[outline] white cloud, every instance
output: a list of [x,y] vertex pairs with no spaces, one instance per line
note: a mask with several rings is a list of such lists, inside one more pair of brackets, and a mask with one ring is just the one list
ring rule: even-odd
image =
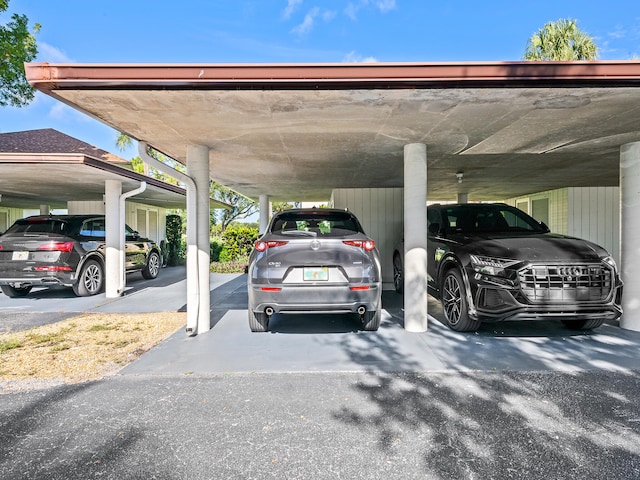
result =
[[356,22],[358,13],[361,9],[372,6],[380,11],[380,12],[385,13],[396,8],[396,0],[359,0],[359,2],[349,2],[344,10],[344,14],[352,20]]
[[313,7],[305,16],[303,22],[292,29],[292,32],[301,35],[308,33],[313,29],[315,23],[315,19],[320,13],[320,9],[317,7]]
[[351,51],[345,55],[342,61],[344,63],[374,63],[378,60],[374,57],[368,56],[370,57],[363,57],[355,52],[356,51]]
[[284,19],[289,19],[298,6],[301,5],[303,0],[288,0],[288,4],[284,10],[282,15]]
[[60,102],[56,102],[49,110],[48,117],[60,122],[68,123],[72,123],[76,122],[85,123],[91,121],[91,118],[84,114]]
[[73,63],[74,61],[67,56],[64,52],[46,43],[42,42],[38,42],[38,58],[43,61],[54,63]]

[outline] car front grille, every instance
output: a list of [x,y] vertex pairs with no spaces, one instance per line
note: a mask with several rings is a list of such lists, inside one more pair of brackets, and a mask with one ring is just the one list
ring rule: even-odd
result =
[[531,265],[519,271],[518,275],[522,293],[530,303],[573,303],[581,301],[592,302],[604,301],[610,296],[613,286],[613,270],[602,264],[578,264],[574,265]]

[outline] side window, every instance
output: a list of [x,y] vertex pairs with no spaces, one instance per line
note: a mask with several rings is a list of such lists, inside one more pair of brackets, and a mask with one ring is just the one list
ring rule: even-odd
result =
[[[438,226],[438,230],[443,227],[439,212],[434,209],[430,209],[432,210],[427,210],[427,231],[432,234],[435,234],[435,231],[432,232],[432,225],[439,225]],[[434,230],[437,227],[433,226]]]
[[103,239],[106,235],[105,230],[105,219],[93,219],[84,222],[79,233],[84,236],[95,238],[99,238]]

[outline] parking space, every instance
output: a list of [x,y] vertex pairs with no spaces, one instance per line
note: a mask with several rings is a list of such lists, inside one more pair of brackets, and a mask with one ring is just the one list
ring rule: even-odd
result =
[[[383,295],[383,318],[378,332],[361,332],[357,316],[346,315],[276,315],[271,319],[269,333],[251,333],[248,325],[246,275],[211,274],[211,331],[194,337],[187,335],[182,329],[123,370],[122,375],[212,374],[240,372],[359,372],[382,371],[393,372],[501,370],[536,371],[568,371],[595,370],[630,371],[640,365],[640,333],[621,329],[617,323],[607,323],[593,331],[572,331],[555,321],[487,323],[476,333],[457,333],[444,326],[441,307],[433,298],[429,299],[429,330],[424,333],[410,333],[404,330],[402,296],[387,290]],[[57,321],[84,312],[126,313],[131,312],[180,311],[185,309],[186,287],[184,267],[165,268],[156,280],[144,280],[138,273],[128,277],[125,296],[107,300],[103,294],[92,297],[76,298],[70,290],[56,289],[37,291],[22,299],[10,299],[0,294],[0,331],[15,330]]]

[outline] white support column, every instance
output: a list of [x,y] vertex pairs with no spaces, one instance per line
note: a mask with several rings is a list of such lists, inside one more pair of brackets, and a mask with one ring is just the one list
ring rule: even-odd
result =
[[404,273],[404,329],[411,332],[425,332],[427,328],[428,304],[427,295],[427,152],[425,144],[416,143],[404,146],[404,246],[405,250]]
[[119,201],[122,190],[122,182],[115,180],[105,180],[105,226],[106,230],[105,237],[106,248],[105,267],[105,292],[106,298],[115,298],[120,296],[119,288],[121,272],[124,267],[120,262],[121,239],[119,238],[120,232],[120,208]]
[[623,315],[620,321],[620,326],[626,329],[640,331],[640,278],[637,273],[640,268],[640,221],[640,141],[623,145],[620,152],[620,187],[621,209],[621,258],[619,266],[624,284],[624,290],[622,302],[623,306]]
[[[196,245],[188,245],[187,255],[195,258],[188,259],[188,268],[197,265],[196,273],[192,270],[187,272],[187,276],[197,274],[198,280],[197,333],[201,334],[210,330],[210,246],[209,242],[210,222],[210,210],[209,187],[210,182],[209,163],[209,147],[202,145],[189,145],[187,149],[187,173],[195,182],[197,191],[196,206]],[[187,311],[192,306],[187,305]]]
[[271,214],[271,206],[268,195],[259,195],[259,233],[263,234],[267,229]]
[[49,215],[50,211],[50,209],[49,205],[45,204],[41,204],[39,208],[40,208],[40,215]]
[[469,203],[468,202],[468,194],[466,193],[458,193],[457,195],[457,199],[458,203],[463,204]]

